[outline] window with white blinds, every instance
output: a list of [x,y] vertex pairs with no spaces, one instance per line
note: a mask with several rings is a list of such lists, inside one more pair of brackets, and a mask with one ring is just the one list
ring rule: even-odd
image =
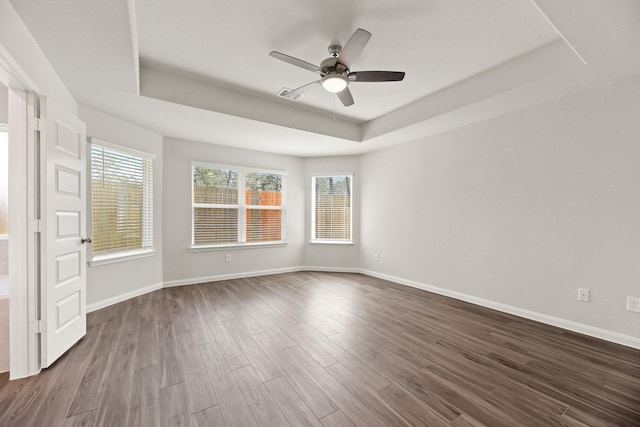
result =
[[325,176],[312,176],[312,241],[323,242],[338,242],[343,243],[352,241],[352,175],[329,175]]
[[264,171],[234,167],[223,167],[212,165],[194,163],[192,167],[193,191],[193,230],[192,243],[193,247],[200,247],[273,243],[285,242],[285,198],[285,176],[283,172]]
[[93,259],[110,258],[129,255],[153,248],[153,180],[154,156],[101,141],[92,138],[91,152],[92,237],[92,247]]

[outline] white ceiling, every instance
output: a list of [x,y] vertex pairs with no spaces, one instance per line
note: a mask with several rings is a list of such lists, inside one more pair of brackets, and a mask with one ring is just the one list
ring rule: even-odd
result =
[[[390,2],[379,0],[290,0],[217,2],[208,0],[59,0],[54,2],[10,1],[78,102],[170,136],[299,156],[356,154],[411,140],[566,95],[577,90],[640,72],[640,2],[633,0],[536,0],[442,0]],[[344,43],[358,26],[374,34],[352,69],[406,71],[405,81],[388,83],[351,83],[355,106],[346,107],[318,86],[296,102],[274,96],[283,87],[294,88],[317,79],[316,75],[267,56],[273,49],[318,65],[327,55],[328,44]]]

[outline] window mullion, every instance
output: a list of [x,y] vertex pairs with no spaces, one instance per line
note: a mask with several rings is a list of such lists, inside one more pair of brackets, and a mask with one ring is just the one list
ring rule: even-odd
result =
[[246,200],[245,177],[245,171],[241,170],[238,175],[238,238],[238,242],[242,243],[246,242]]

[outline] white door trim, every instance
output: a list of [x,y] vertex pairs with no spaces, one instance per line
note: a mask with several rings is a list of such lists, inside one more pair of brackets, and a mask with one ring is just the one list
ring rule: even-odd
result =
[[36,190],[34,183],[36,168],[35,150],[37,141],[37,133],[28,129],[28,95],[34,96],[38,89],[7,51],[0,44],[0,81],[9,88],[9,215],[10,219],[9,232],[9,257],[10,353],[10,378],[14,379],[36,374],[39,370],[39,354],[37,338],[32,332],[37,326],[36,315],[38,264],[36,238],[33,228],[35,213],[32,209],[36,200]]

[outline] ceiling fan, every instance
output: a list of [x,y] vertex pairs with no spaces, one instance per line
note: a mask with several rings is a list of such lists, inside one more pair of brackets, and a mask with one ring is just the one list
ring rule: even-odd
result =
[[294,99],[320,84],[327,92],[336,93],[341,102],[347,107],[354,104],[354,100],[348,85],[352,82],[375,82],[402,81],[405,76],[405,72],[387,71],[364,71],[354,72],[350,71],[350,67],[360,55],[371,37],[371,32],[358,28],[344,46],[336,45],[330,45],[328,49],[330,57],[326,59],[318,66],[276,51],[269,52],[270,56],[288,63],[316,73],[320,75],[320,79],[285,93],[284,97]]

